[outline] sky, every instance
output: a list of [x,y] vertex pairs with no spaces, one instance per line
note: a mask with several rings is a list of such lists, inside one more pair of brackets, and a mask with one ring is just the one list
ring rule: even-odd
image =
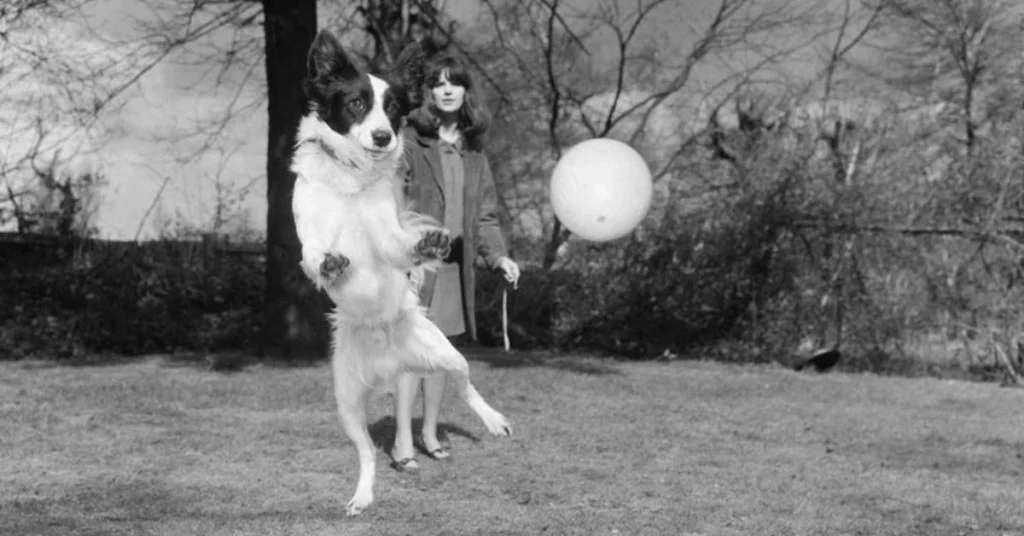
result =
[[[174,54],[157,64],[124,97],[123,106],[108,118],[116,135],[104,145],[101,151],[110,183],[104,194],[105,202],[97,222],[101,236],[118,239],[151,238],[162,232],[174,232],[179,227],[207,229],[212,226],[218,197],[230,199],[229,212],[237,217],[223,224],[229,230],[262,229],[265,211],[263,171],[265,166],[266,112],[263,103],[263,78],[261,69],[246,70],[236,68],[221,76],[217,66],[196,65],[187,54]],[[140,23],[156,18],[152,12],[140,8],[137,0],[107,0],[94,5],[97,29],[114,31],[119,37],[131,39]],[[212,141],[195,135],[197,126],[221,119],[233,107],[240,107]],[[233,36],[233,32],[224,31],[217,41],[225,41]],[[259,28],[253,28],[245,35],[259,37]]]
[[[111,107],[101,113],[94,149],[83,161],[102,170],[108,181],[95,222],[101,237],[116,239],[152,238],[184,228],[210,230],[219,197],[227,200],[228,213],[234,216],[221,229],[238,234],[253,233],[261,235],[265,225],[265,183],[266,113],[263,100],[264,80],[260,58],[224,71],[208,63],[196,62],[196,53],[170,55],[145,72]],[[147,32],[145,27],[168,15],[147,7],[145,0],[95,0],[87,4],[84,20],[70,22],[65,32],[71,51],[111,50],[110,43],[132,43]],[[657,17],[654,25],[643,29],[659,43],[667,64],[672,62],[672,53],[692,45],[692,33],[686,29],[701,25],[711,14],[707,0],[679,0],[674,8]],[[446,0],[446,10],[466,28],[485,13],[477,0]],[[262,29],[255,27],[237,33],[226,29],[201,42],[205,51],[236,39],[260,39]],[[194,136],[196,125],[219,119],[232,108],[231,118],[212,140]],[[596,57],[617,53],[607,32],[588,44]],[[569,0],[570,9],[594,5],[588,0]],[[636,5],[635,0],[620,0],[626,11]],[[124,45],[112,48],[116,53],[132,49]],[[85,25],[90,31],[75,30],[75,23]],[[330,12],[321,8],[321,18],[326,20]],[[730,59],[742,64],[744,57]]]
[[[162,233],[173,233],[180,228],[210,228],[219,197],[228,199],[228,213],[235,216],[225,223],[224,230],[238,234],[263,233],[266,214],[266,182],[264,177],[267,121],[263,93],[265,84],[260,57],[253,72],[229,71],[222,81],[213,79],[221,73],[207,65],[192,65],[184,55],[171,55],[140,78],[136,86],[124,95],[123,106],[104,120],[115,135],[102,143],[97,156],[110,184],[103,190],[103,203],[95,221],[101,237],[116,239],[153,238]],[[137,0],[102,0],[88,5],[90,25],[109,38],[132,39],[140,34],[139,26],[160,17]],[[196,125],[223,117],[232,103],[240,107],[209,147],[190,134]],[[477,6],[473,0],[448,0],[448,10],[465,23],[476,14]],[[227,43],[232,37],[232,31],[222,31],[213,40]],[[256,26],[242,36],[259,38],[263,31]],[[330,15],[330,11],[321,9],[321,19]]]

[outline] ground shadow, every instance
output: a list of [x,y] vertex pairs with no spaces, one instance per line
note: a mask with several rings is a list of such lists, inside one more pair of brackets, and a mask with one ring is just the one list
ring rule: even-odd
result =
[[213,352],[177,352],[161,356],[163,365],[170,368],[179,368],[184,367],[210,370],[223,373],[242,372],[254,366],[276,369],[295,369],[320,367],[330,361],[326,356],[319,358],[303,358],[287,359],[238,350],[229,350]]
[[544,367],[576,373],[592,375],[617,375],[622,374],[621,370],[611,358],[598,360],[584,356],[576,356],[560,354],[548,351],[532,351],[528,352],[508,351],[498,348],[475,347],[462,349],[468,360],[485,362],[493,368],[511,368]]
[[112,367],[152,362],[168,368],[183,368],[206,369],[217,372],[241,372],[253,366],[259,366],[279,368],[299,368],[317,366],[324,363],[326,359],[313,360],[309,359],[294,360],[276,359],[256,352],[241,350],[222,350],[209,352],[199,351],[182,351],[137,355],[122,355],[106,353],[86,354],[79,356],[41,360],[32,363],[31,367],[38,368],[73,367],[90,368]]
[[[326,357],[319,359],[279,359],[255,353],[235,350],[214,352],[179,352],[141,356],[92,356],[88,358],[42,361],[35,366],[39,368],[68,366],[89,367],[115,366],[157,359],[163,367],[204,369],[221,373],[232,373],[243,372],[253,367],[261,367],[281,369],[319,367],[329,362]],[[592,356],[572,355],[550,351],[506,351],[501,348],[471,345],[459,347],[468,360],[486,363],[493,368],[510,368],[543,367],[581,374],[596,375],[623,374],[612,357],[598,359]]]
[[[375,446],[389,453],[394,443],[396,422],[393,416],[385,416],[369,425],[369,432]],[[438,439],[443,443],[454,436],[459,436],[470,440],[475,443],[481,441],[480,437],[465,429],[449,423],[438,423]],[[422,426],[422,419],[413,418],[412,427],[415,434]],[[425,454],[423,446],[417,443],[416,448]]]

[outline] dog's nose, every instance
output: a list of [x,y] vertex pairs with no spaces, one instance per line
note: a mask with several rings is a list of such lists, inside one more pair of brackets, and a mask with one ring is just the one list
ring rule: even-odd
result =
[[383,147],[387,146],[390,142],[392,138],[392,133],[388,131],[384,130],[377,130],[372,132],[372,139],[375,146],[379,147]]

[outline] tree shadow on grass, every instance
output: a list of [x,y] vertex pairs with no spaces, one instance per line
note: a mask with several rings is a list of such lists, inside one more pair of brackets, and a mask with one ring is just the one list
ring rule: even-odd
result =
[[[543,367],[581,374],[594,375],[619,375],[624,374],[613,358],[599,358],[577,355],[568,355],[547,351],[505,351],[501,348],[471,345],[458,347],[468,360],[487,363],[493,368],[508,368]],[[200,353],[190,359],[178,359],[179,363],[186,365],[198,365],[218,372],[235,372],[243,370],[252,364],[273,368],[295,368],[318,367],[330,362],[328,358],[307,360],[280,360],[264,357],[249,356],[240,352],[224,352],[217,354],[207,354],[205,360]]]
[[494,368],[510,368],[543,367],[581,374],[596,375],[622,375],[622,370],[617,367],[612,359],[599,360],[580,356],[570,356],[557,354],[550,352],[529,352],[507,351],[497,348],[476,347],[463,349],[467,359],[484,362]]
[[302,510],[297,512],[295,504],[260,506],[261,501],[241,502],[237,487],[214,480],[194,482],[186,486],[160,477],[122,476],[118,478],[91,478],[64,488],[56,495],[40,495],[12,499],[9,495],[0,499],[0,508],[5,513],[0,518],[0,534],[31,534],[40,536],[134,534],[148,526],[156,525],[159,533],[178,534],[201,534],[205,532],[182,532],[174,526],[219,528],[218,534],[226,527],[244,523],[249,527],[279,524],[288,526],[297,515],[307,522],[312,519],[334,524],[346,519],[344,511],[328,501],[310,501],[301,503]]
[[162,356],[164,366],[175,368],[186,367],[211,370],[215,372],[226,373],[244,372],[252,367],[261,367],[275,369],[298,369],[319,367],[331,362],[327,356],[315,358],[299,358],[289,359],[263,355],[257,353],[237,350],[228,350],[213,352],[178,352]]
[[317,360],[313,359],[292,360],[276,359],[255,352],[240,350],[223,350],[214,352],[192,351],[179,351],[139,355],[126,355],[95,353],[88,353],[79,356],[32,361],[30,366],[34,368],[49,368],[68,367],[95,368],[152,363],[168,368],[185,368],[206,369],[218,372],[241,372],[255,365],[277,368],[298,368],[318,366],[326,362],[326,358]]

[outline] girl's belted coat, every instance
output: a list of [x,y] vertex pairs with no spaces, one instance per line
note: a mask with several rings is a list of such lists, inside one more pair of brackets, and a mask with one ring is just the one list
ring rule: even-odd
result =
[[[488,159],[482,152],[465,149],[463,153],[464,179],[464,195],[463,230],[450,229],[452,237],[461,236],[464,247],[452,249],[455,254],[461,253],[461,282],[467,333],[472,340],[478,339],[475,315],[475,267],[479,258],[488,269],[496,269],[499,259],[507,254],[497,214],[497,195]],[[405,199],[414,211],[443,221],[445,213],[445,200],[443,191],[444,177],[437,137],[420,133],[415,128],[405,127],[404,132],[405,151],[400,171],[401,185]],[[427,271],[420,292],[421,304],[428,305],[431,301],[436,279],[435,272]]]

